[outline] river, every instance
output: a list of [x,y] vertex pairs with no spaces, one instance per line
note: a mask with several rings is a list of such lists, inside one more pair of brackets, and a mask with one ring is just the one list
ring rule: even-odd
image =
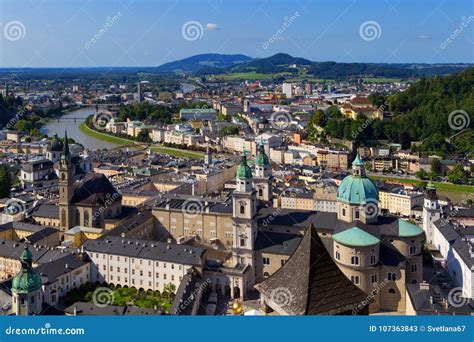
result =
[[[63,115],[59,120],[55,119],[52,119],[45,125],[41,128],[41,132],[50,136],[56,133],[62,138],[66,129],[67,131],[68,137],[73,139],[78,143],[91,150],[107,148],[108,149],[116,147],[118,145],[100,140],[86,135],[80,131],[79,126],[87,117],[95,112],[95,107],[89,107],[76,110]],[[81,119],[76,121],[66,119],[72,119],[75,118]]]

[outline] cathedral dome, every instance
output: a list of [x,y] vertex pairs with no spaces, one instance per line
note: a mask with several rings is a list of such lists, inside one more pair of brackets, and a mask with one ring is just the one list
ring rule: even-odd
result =
[[25,242],[25,248],[20,258],[22,267],[18,274],[15,275],[12,280],[12,292],[18,294],[27,294],[35,291],[39,289],[42,285],[41,278],[38,272],[33,269],[31,265],[32,261],[32,255]]
[[243,154],[242,159],[240,165],[238,166],[237,173],[237,178],[240,179],[252,179],[252,173],[251,169],[248,165],[246,160],[246,156],[244,155]]
[[345,203],[359,205],[363,205],[371,202],[373,203],[378,202],[379,197],[377,188],[371,180],[365,176],[364,165],[358,154],[352,164],[353,168],[353,174],[344,178],[338,189],[337,196],[337,200]]
[[54,134],[52,140],[50,141],[49,150],[52,151],[57,152],[61,152],[63,148],[63,144],[58,138],[57,134]]
[[266,166],[270,165],[269,159],[267,155],[265,153],[263,145],[259,145],[258,150],[258,152],[255,160],[255,164],[258,165]]

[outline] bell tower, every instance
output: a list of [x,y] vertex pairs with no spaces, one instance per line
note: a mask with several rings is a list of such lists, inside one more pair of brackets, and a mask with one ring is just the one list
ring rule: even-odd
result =
[[433,230],[433,223],[441,218],[441,210],[436,191],[435,185],[431,181],[426,188],[426,193],[424,201],[423,210],[423,229],[426,235],[426,240],[428,244],[432,244],[434,231]]
[[[255,221],[255,217],[257,213],[257,205],[256,192],[252,184],[252,171],[247,162],[246,156],[243,155],[237,170],[236,180],[237,186],[232,195],[233,209],[233,219],[234,223],[232,256],[235,265],[247,265],[254,266],[254,245],[257,233],[257,227]],[[252,278],[255,276],[254,271],[251,272]],[[254,279],[250,279],[251,284]]]
[[255,177],[253,181],[257,192],[257,197],[259,200],[269,202],[271,207],[272,197],[272,186],[271,167],[269,159],[265,152],[263,144],[259,144],[255,161]]
[[67,132],[65,132],[65,139],[63,146],[63,150],[59,162],[59,202],[60,224],[61,230],[64,231],[69,229],[74,226],[72,211],[71,200],[74,191],[73,170],[71,161],[71,157],[68,143]]
[[21,267],[19,273],[14,276],[12,280],[12,311],[14,315],[21,316],[36,315],[41,313],[42,306],[41,289],[42,284],[40,274],[32,268],[32,254],[28,247],[28,242],[25,242],[24,249],[20,257]]

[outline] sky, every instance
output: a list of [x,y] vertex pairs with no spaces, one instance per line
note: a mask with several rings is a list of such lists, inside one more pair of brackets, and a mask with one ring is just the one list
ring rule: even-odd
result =
[[334,0],[330,1],[290,0],[119,0],[0,0],[0,67],[47,67],[152,66],[202,53],[241,54],[259,58],[282,52],[316,61],[408,63],[443,63],[474,62],[474,0]]

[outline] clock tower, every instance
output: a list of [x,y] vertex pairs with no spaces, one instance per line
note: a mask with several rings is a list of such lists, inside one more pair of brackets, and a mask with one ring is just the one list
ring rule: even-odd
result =
[[64,231],[69,229],[74,226],[71,202],[74,190],[73,171],[70,152],[68,143],[67,132],[65,132],[65,137],[63,146],[63,150],[59,162],[59,202],[60,224],[61,230]]

